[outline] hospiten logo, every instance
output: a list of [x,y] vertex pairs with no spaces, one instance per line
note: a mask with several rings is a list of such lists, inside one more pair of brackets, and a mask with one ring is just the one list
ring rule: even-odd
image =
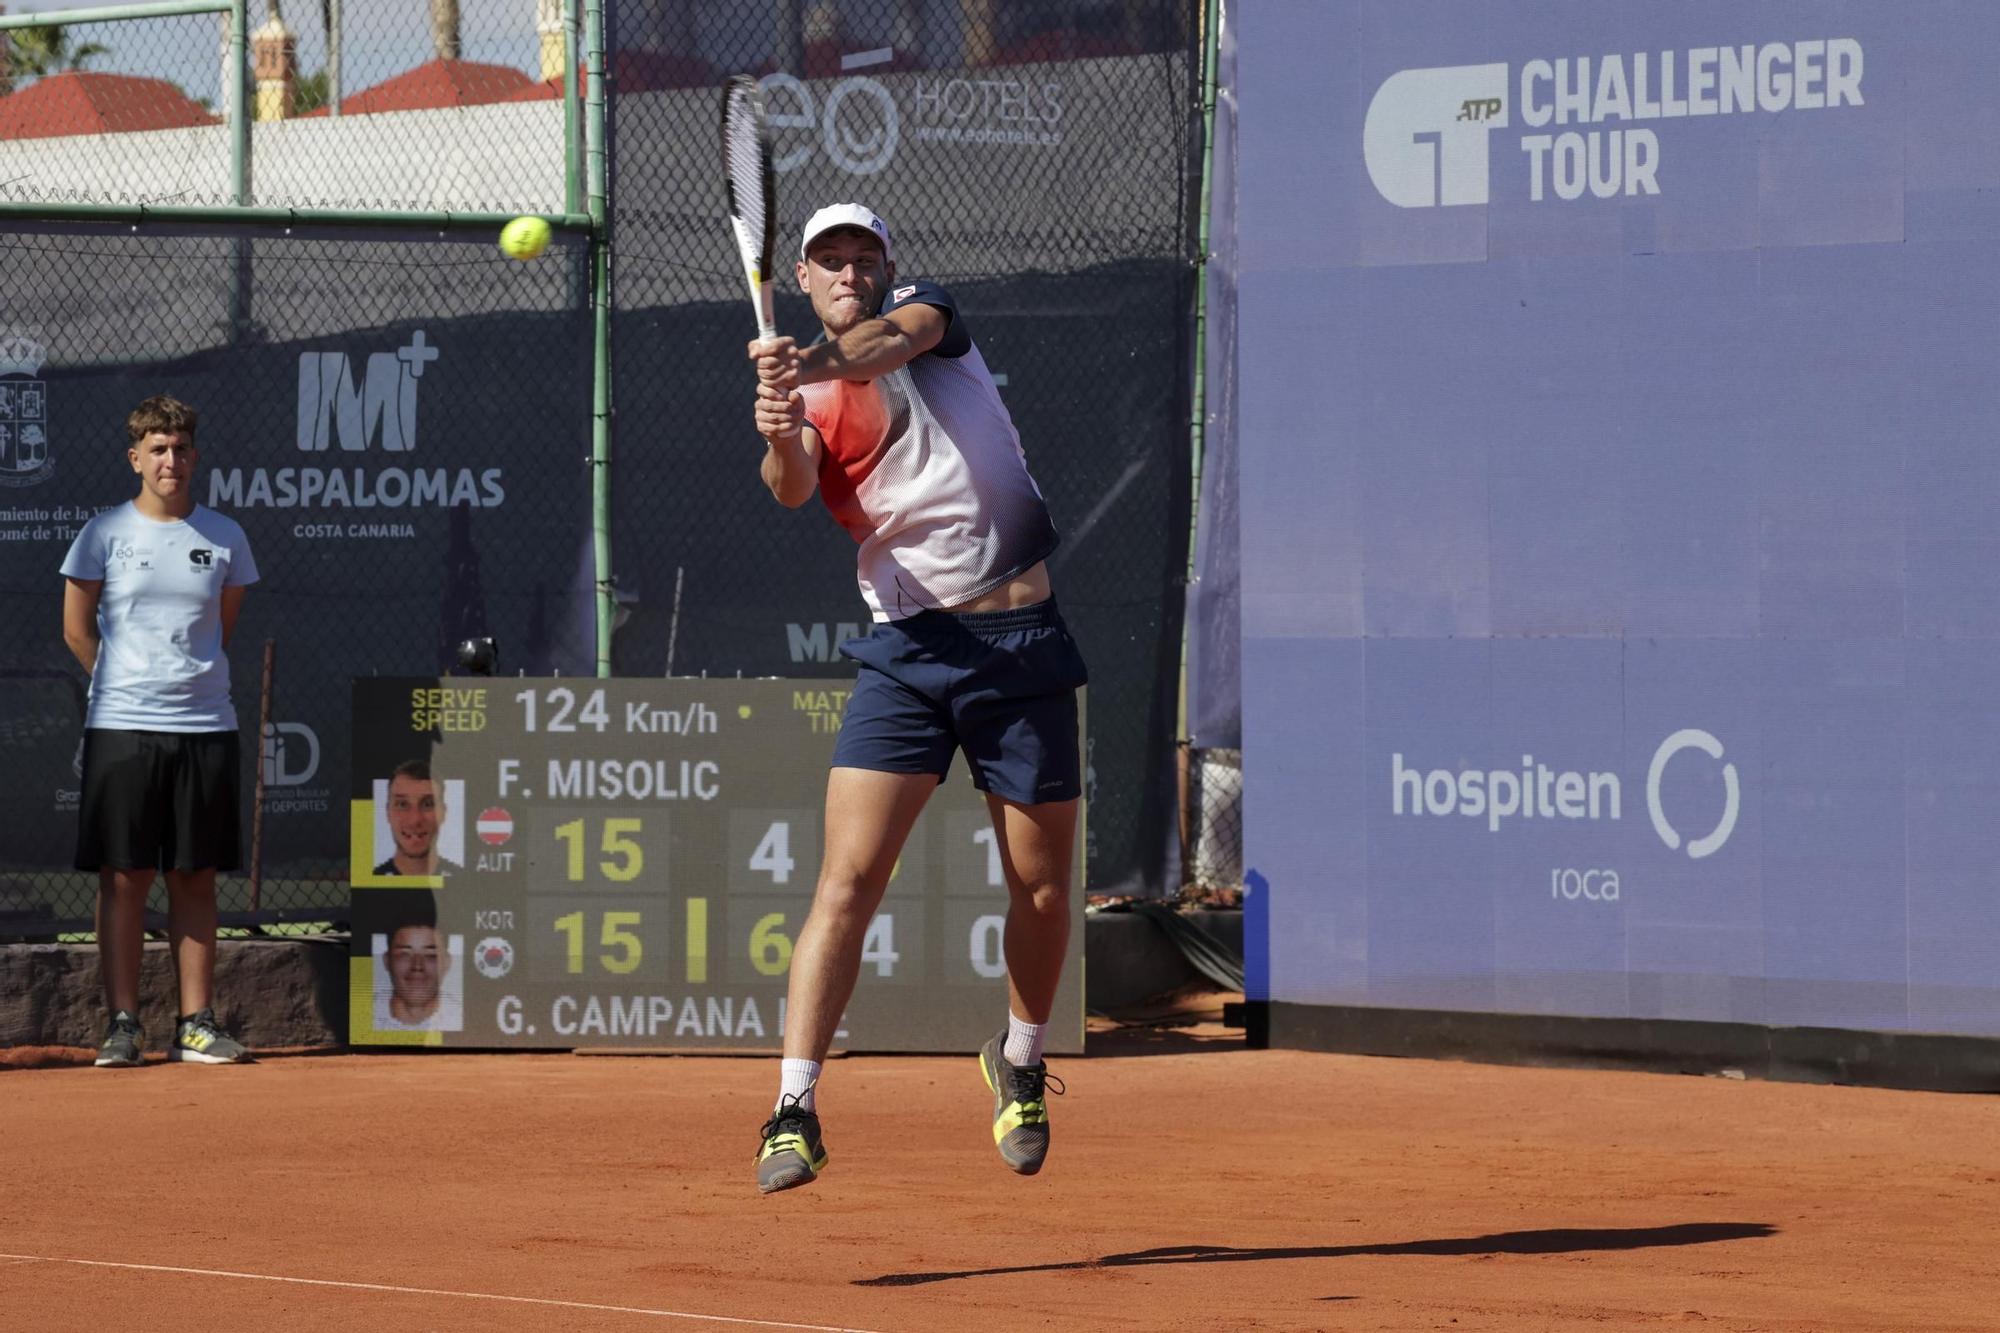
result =
[[[1722,759],[1723,745],[1712,733],[1696,728],[1687,728],[1673,733],[1658,748],[1648,768],[1646,791],[1648,811],[1654,830],[1670,850],[1680,850],[1683,838],[1665,815],[1661,798],[1661,782],[1668,763],[1683,750],[1696,749],[1716,760]],[[1724,810],[1716,826],[1707,834],[1686,843],[1687,854],[1693,859],[1702,859],[1719,850],[1728,841],[1739,815],[1740,795],[1737,771],[1733,763],[1724,762],[1721,769],[1725,792]]]
[[[1607,770],[1564,770],[1523,753],[1518,767],[1422,769],[1408,763],[1400,751],[1391,755],[1392,815],[1458,816],[1483,820],[1491,833],[1518,820],[1621,821],[1624,785],[1618,772]],[[1724,808],[1714,827],[1702,835],[1687,839],[1667,816],[1661,787],[1669,764],[1683,751],[1696,750],[1715,761],[1723,760],[1724,746],[1713,734],[1697,727],[1672,732],[1656,749],[1646,772],[1645,796],[1652,827],[1667,849],[1700,860],[1720,851],[1732,834],[1740,812],[1740,783],[1734,763],[1722,762],[1720,772],[1724,789]]]

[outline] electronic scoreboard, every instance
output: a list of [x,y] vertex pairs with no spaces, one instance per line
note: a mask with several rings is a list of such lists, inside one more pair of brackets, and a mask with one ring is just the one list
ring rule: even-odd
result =
[[[789,961],[818,876],[827,767],[849,689],[846,681],[449,677],[356,679],[353,687],[351,809],[352,942],[349,1040],[357,1046],[565,1049],[583,1047],[776,1050],[781,1044]],[[1006,1022],[1003,931],[1008,895],[986,802],[959,756],[917,823],[866,936],[859,981],[834,1044],[849,1050],[971,1052]],[[1080,827],[1070,946],[1048,1043],[1059,1054],[1082,1050],[1084,933]]]

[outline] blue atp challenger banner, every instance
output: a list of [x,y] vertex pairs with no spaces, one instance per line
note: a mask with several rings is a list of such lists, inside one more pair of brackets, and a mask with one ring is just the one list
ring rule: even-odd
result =
[[1254,5],[1238,16],[1242,602],[1247,846],[1269,945],[1253,951],[1252,997],[1298,1003],[2000,1036],[2000,504],[2000,135],[2000,96],[1984,54],[2000,47],[2000,7],[1971,4],[1297,2]]

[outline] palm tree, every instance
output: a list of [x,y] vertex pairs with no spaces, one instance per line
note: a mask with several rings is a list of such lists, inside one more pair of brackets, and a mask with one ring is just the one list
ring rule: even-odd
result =
[[315,73],[300,76],[296,81],[292,116],[302,116],[330,103],[330,71],[324,67]]
[[81,69],[88,60],[108,52],[108,48],[95,42],[72,46],[68,30],[62,24],[42,26],[16,30],[10,34],[8,61],[11,76],[40,77],[63,71]]
[[460,55],[460,15],[459,0],[429,0],[433,45],[440,60],[457,60]]

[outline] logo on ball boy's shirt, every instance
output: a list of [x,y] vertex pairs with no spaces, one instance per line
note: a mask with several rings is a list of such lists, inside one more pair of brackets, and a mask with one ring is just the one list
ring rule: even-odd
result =
[[194,548],[189,551],[189,558],[191,565],[205,569],[213,568],[213,551],[207,548]]

